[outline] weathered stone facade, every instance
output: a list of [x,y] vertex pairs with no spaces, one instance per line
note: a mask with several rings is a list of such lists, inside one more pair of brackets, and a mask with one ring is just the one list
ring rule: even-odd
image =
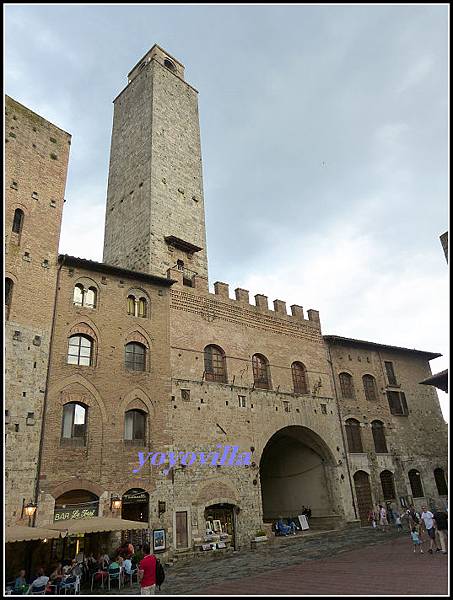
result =
[[[334,527],[363,521],[364,481],[368,481],[370,505],[389,499],[396,507],[400,497],[413,496],[408,474],[411,469],[421,473],[424,496],[413,501],[446,499],[434,482],[434,469],[446,469],[446,429],[435,390],[418,384],[431,373],[428,360],[438,355],[322,335],[319,313],[293,304],[290,316],[283,300],[275,300],[270,310],[267,297],[257,293],[251,305],[248,291],[237,288],[232,300],[227,283],[215,282],[213,294],[208,289],[204,209],[196,91],[184,81],[184,67],[156,45],[131,71],[127,88],[115,100],[103,264],[62,255],[53,265],[53,291],[58,278],[56,301],[50,294],[46,327],[49,336],[53,307],[55,311],[51,351],[42,356],[43,374],[50,363],[48,380],[40,468],[37,525],[52,525],[57,500],[69,492],[83,490],[99,499],[99,516],[120,516],[111,507],[111,497],[138,488],[149,494],[149,527],[166,529],[168,551],[189,550],[204,537],[206,515],[212,507],[229,506],[234,523],[234,545],[242,548],[277,516],[296,516],[304,505],[312,507],[312,527]],[[160,465],[147,463],[136,475],[137,452],[208,452],[227,445],[251,454],[250,464],[229,466],[179,465],[164,476]],[[65,407],[75,404],[85,407],[85,433],[74,444],[63,433]],[[146,436],[139,445],[126,440],[126,413],[132,409],[146,415]],[[146,349],[146,369],[133,371],[126,364],[126,345],[132,343]],[[90,364],[70,364],[71,340],[90,340]],[[408,415],[391,414],[387,391],[404,391]],[[347,419],[358,421],[363,448],[351,452]],[[377,452],[370,424],[381,421],[388,451]],[[381,471],[390,471],[396,489],[392,497],[382,491]],[[352,377],[354,394],[349,398],[341,394],[340,372]],[[385,362],[392,362],[399,381],[392,388],[384,375]],[[362,376],[370,375],[375,383],[375,398],[365,397]],[[77,299],[81,289],[96,299],[83,306]],[[143,315],[130,304],[130,296],[147,305]],[[44,274],[38,273],[36,282],[45,285]],[[24,309],[37,313],[24,300]],[[362,477],[358,494],[357,475]],[[29,236],[41,235],[31,229]]]
[[50,340],[56,289],[57,257],[71,136],[7,96],[5,103],[6,150],[5,155],[5,274],[9,295],[6,299],[5,401],[6,475],[6,520],[8,525],[21,519],[22,504],[35,499],[36,473],[40,448],[42,413],[45,393]]

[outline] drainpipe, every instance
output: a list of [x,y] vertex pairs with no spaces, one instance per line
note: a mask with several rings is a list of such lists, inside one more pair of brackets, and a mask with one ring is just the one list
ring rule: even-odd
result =
[[[56,318],[58,289],[60,280],[60,274],[66,258],[64,254],[57,271],[57,275],[54,299],[54,303],[49,346],[49,353],[45,387],[45,391],[43,403],[41,432],[37,466],[34,501],[37,506],[38,500],[40,475],[43,449],[44,431],[44,427],[48,394],[48,388],[50,376],[50,370],[55,322]],[[34,527],[36,518],[37,510],[36,510],[33,516],[33,522],[32,526]]]
[[334,371],[330,348],[327,343],[328,356],[328,360],[331,370],[333,381],[335,396],[336,404],[339,417],[340,421],[340,428],[346,463],[347,470],[350,487],[353,506],[356,520],[358,518],[351,475],[346,443],[343,429],[343,425],[342,418],[339,401],[338,399],[339,397],[336,383],[336,379]]

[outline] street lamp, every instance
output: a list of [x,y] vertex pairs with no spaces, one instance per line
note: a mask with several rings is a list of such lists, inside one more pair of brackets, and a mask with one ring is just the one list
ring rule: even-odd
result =
[[121,509],[122,503],[122,501],[120,497],[116,495],[112,495],[111,500],[111,509],[113,510],[117,510]]
[[29,503],[25,505],[25,499],[23,499],[22,516],[23,517],[24,512],[27,517],[28,515],[29,521],[29,527],[31,524],[31,520],[35,513],[37,508],[37,504],[30,502]]

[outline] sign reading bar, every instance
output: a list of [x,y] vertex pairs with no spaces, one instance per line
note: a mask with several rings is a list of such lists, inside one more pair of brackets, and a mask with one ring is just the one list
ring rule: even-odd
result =
[[54,522],[59,521],[72,520],[79,519],[92,518],[98,516],[98,506],[90,508],[82,509],[68,509],[58,508],[54,510]]

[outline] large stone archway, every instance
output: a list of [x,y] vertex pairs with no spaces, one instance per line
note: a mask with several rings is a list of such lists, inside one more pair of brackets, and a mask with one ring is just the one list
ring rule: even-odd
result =
[[262,453],[260,464],[260,472],[263,518],[265,522],[273,521],[279,517],[290,518],[300,514],[303,506],[310,507],[312,514],[312,525],[319,527],[327,527],[336,526],[340,518],[334,482],[335,460],[329,448],[319,435],[306,427],[298,426],[288,426],[278,431],[269,439]]

